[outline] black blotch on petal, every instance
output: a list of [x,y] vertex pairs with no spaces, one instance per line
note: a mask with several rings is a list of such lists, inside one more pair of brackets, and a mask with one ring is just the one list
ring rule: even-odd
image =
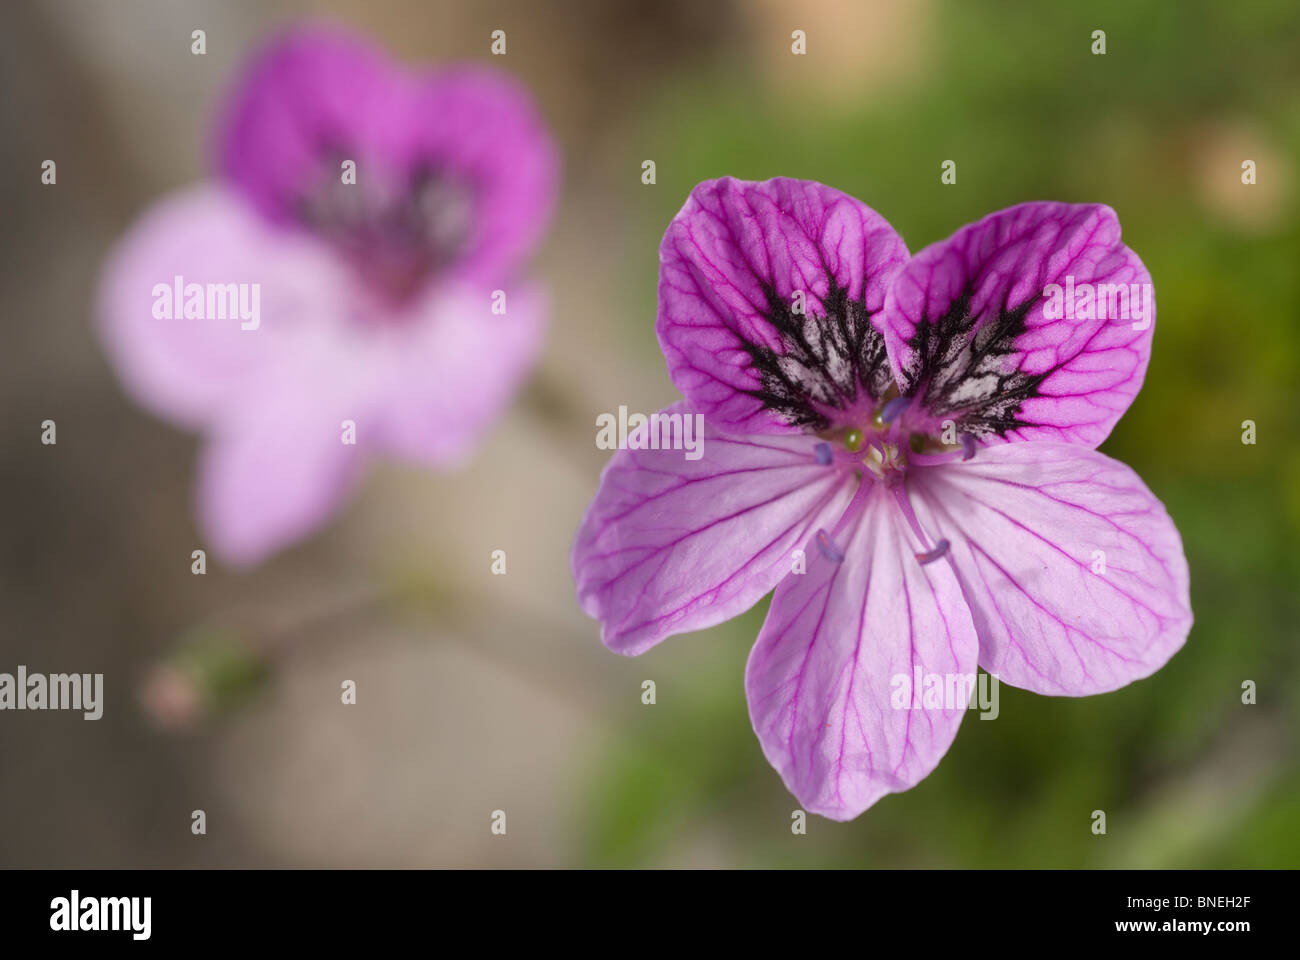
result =
[[813,315],[811,302],[805,315],[797,314],[770,284],[764,287],[769,306],[763,315],[781,336],[780,352],[749,342],[743,344],[762,380],[761,388],[747,392],[793,425],[816,432],[830,426],[821,408],[845,409],[865,393],[874,400],[883,396],[893,382],[883,337],[873,326],[864,300],[851,298],[828,272],[828,290],[822,300],[823,316]]
[[938,319],[923,316],[908,344],[912,352],[910,365],[903,372],[901,387],[905,396],[919,396],[922,407],[934,417],[950,417],[961,424],[962,431],[980,437],[995,434],[1002,437],[1010,431],[1030,424],[1019,416],[1024,402],[1039,395],[1039,386],[1053,371],[1030,375],[1017,369],[1009,358],[1018,352],[1016,342],[1027,329],[1026,316],[1036,300],[1032,297],[1013,309],[1003,305],[994,317],[975,330],[977,319],[970,311],[971,293],[969,286]]

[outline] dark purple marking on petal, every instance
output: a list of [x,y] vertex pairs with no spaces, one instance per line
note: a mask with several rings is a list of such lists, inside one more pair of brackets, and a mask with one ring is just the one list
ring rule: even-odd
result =
[[[1102,205],[1033,202],[999,211],[916,254],[891,284],[881,322],[900,392],[919,401],[904,417],[910,430],[933,434],[948,419],[986,444],[1044,438],[1095,447],[1108,433],[1139,390],[1149,358],[1155,308],[1149,273],[1135,253],[1123,244],[1116,212]],[[1092,309],[1077,299],[1076,289],[1095,293]],[[1055,304],[1066,299],[1081,304],[1076,313],[1070,303],[1058,317]]]
[[[425,165],[412,170],[399,185],[377,192],[365,178],[354,185],[342,184],[337,177],[326,177],[300,200],[296,208],[299,222],[335,247],[356,269],[371,287],[395,304],[402,304],[419,292],[430,277],[461,261],[474,234],[475,186],[457,175]],[[336,170],[339,164],[325,165]]]
[[879,319],[890,284],[906,262],[907,250],[898,235],[880,215],[852,197],[818,183],[779,178],[759,183],[724,178],[699,184],[666,230],[660,250],[659,308],[655,327],[674,383],[706,418],[726,432],[740,434],[808,433],[862,424],[871,417],[876,400],[893,387],[892,369]]
[[[269,221],[314,233],[357,268],[368,290],[389,306],[400,306],[441,278],[495,283],[536,241],[553,205],[558,160],[549,137],[527,93],[504,74],[473,66],[410,70],[389,63],[381,49],[343,29],[320,26],[292,27],[267,45],[242,72],[227,99],[215,131],[217,163],[222,174]],[[355,163],[354,177],[343,183],[345,160]]]
[[744,391],[794,426],[813,431],[824,430],[831,425],[830,411],[850,409],[865,397],[872,400],[883,395],[893,384],[884,338],[872,324],[865,302],[853,299],[837,283],[835,277],[826,272],[827,293],[822,300],[825,314],[795,314],[770,286],[766,289],[769,309],[761,315],[773,326],[781,341],[778,349],[751,342],[742,343],[762,381],[759,389]]
[[1031,375],[1009,365],[1008,360],[1018,354],[1017,341],[1026,331],[1025,317],[1038,298],[1036,294],[1012,309],[1001,308],[993,320],[980,325],[970,309],[972,290],[968,287],[943,315],[933,318],[924,313],[915,333],[907,343],[911,351],[911,361],[902,371],[903,399],[918,398],[922,407],[934,418],[959,418],[964,431],[978,436],[1001,435],[1029,424],[1019,416],[1024,401],[1038,395],[1040,385],[1052,371]]

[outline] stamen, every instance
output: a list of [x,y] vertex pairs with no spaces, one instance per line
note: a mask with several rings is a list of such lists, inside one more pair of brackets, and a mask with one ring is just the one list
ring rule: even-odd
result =
[[915,557],[922,565],[926,565],[940,559],[946,555],[950,548],[950,542],[946,539],[940,539],[932,550],[922,553],[916,553]]
[[874,481],[869,474],[863,473],[859,478],[859,485],[835,525],[830,536],[837,539],[852,519],[856,516],[869,494]]
[[924,545],[928,541],[920,526],[917,518],[908,498],[903,484],[897,484],[892,488],[895,498],[906,520],[919,541]]
[[899,396],[885,404],[881,413],[881,419],[886,423],[893,423],[899,416],[904,411],[910,406],[912,401],[910,397]]
[[961,450],[951,451],[938,454],[927,454],[916,452],[909,455],[908,460],[909,464],[916,466],[931,466],[951,462],[959,458],[963,461],[969,461],[975,456],[978,446],[974,437],[970,434],[960,434]]
[[[894,495],[911,529],[923,546],[929,542],[921,528],[919,522],[902,485],[894,486]],[[926,565],[944,557],[950,549],[949,540],[942,538],[935,543],[933,548],[913,555],[922,565]]]
[[844,559],[844,554],[831,540],[825,529],[819,529],[815,537],[815,541],[819,551],[826,559],[836,564],[841,563]]
[[831,464],[833,459],[833,452],[829,443],[823,441],[816,444],[814,448],[815,457],[818,464],[825,466]]

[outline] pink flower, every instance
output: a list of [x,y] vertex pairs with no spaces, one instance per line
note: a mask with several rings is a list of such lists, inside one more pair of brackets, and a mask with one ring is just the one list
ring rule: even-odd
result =
[[[1138,392],[1147,366],[1153,330],[1149,274],[1121,240],[1118,219],[1108,206],[1032,202],[995,213],[911,257],[887,221],[852,197],[816,183],[783,179],[751,184],[727,178],[698,185],[662,242],[657,331],[673,381],[687,398],[667,413],[701,412],[708,422],[702,457],[689,460],[644,428],[610,461],[577,536],[572,561],[580,603],[601,624],[604,643],[619,653],[639,655],[669,635],[715,626],[776,590],[745,674],[751,720],[766,756],[804,807],[833,819],[853,819],[886,794],[909,789],[935,768],[956,734],[967,703],[897,693],[918,678],[973,682],[977,664],[1007,683],[1048,695],[1082,696],[1114,690],[1158,670],[1183,644],[1191,625],[1187,567],[1178,533],[1164,509],[1131,469],[1095,451]],[[1062,319],[1052,317],[1067,289],[1077,296]]]
[[556,152],[528,97],[500,74],[472,66],[413,72],[397,69],[366,43],[330,28],[308,27],[289,31],[255,59],[232,91],[215,132],[218,179],[165,198],[131,229],[104,267],[99,309],[102,337],[129,393],[151,412],[204,435],[197,508],[203,536],[231,564],[250,565],[314,530],[336,509],[373,457],[393,457],[442,468],[459,462],[502,409],[536,357],[545,320],[541,291],[516,277],[516,267],[535,244],[551,212],[557,180]]

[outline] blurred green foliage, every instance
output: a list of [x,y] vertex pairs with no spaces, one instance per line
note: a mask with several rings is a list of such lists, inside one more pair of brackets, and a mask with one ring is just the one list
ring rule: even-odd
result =
[[[741,866],[1300,867],[1300,773],[1297,769],[1300,477],[1298,382],[1300,378],[1300,242],[1296,212],[1300,165],[1300,12],[1295,3],[1115,2],[1080,5],[949,2],[930,21],[929,68],[897,97],[860,96],[836,103],[763,93],[762,63],[723,62],[662,92],[645,137],[619,161],[636,170],[644,153],[658,159],[658,185],[645,191],[649,229],[627,256],[627,288],[648,292],[627,334],[646,346],[645,363],[660,363],[650,326],[659,233],[699,180],[728,174],[752,180],[781,175],[820,180],[860,198],[886,216],[915,251],[996,209],[1030,199],[1107,202],[1119,212],[1127,243],[1143,257],[1155,281],[1159,317],[1145,390],[1101,449],[1134,467],[1167,506],[1182,534],[1190,565],[1195,625],[1185,648],[1157,675],[1110,695],[1075,700],[1041,697],[1003,686],[1000,718],[984,723],[972,712],[939,769],[912,791],[887,798],[850,825],[810,818],[808,837],[791,836],[789,814],[797,805],[765,762],[749,726],[742,684],[744,662],[767,605],[712,631],[673,640],[648,655],[660,683],[660,706],[629,711],[616,744],[592,762],[584,860],[601,865],[690,864],[702,848]],[[1240,157],[1221,141],[1234,136],[1261,149],[1258,186],[1240,184]],[[1251,190],[1267,190],[1276,208],[1237,218],[1232,207]],[[1094,808],[1107,811],[1109,835],[1095,838],[1089,830]],[[940,162],[957,160],[958,184],[940,185]],[[1090,33],[1106,29],[1107,55],[1090,54]],[[1242,681],[1258,683],[1258,705],[1241,705]],[[1258,444],[1242,445],[1241,423],[1256,421]]]

